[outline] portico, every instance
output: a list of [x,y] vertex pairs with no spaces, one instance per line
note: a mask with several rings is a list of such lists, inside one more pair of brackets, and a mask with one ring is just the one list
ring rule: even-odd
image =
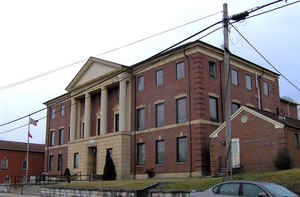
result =
[[[97,62],[91,62],[83,67],[84,73],[80,71],[67,88],[71,93],[70,141],[68,147],[68,165],[71,170],[80,172],[84,174],[91,172],[89,165],[91,160],[96,161],[96,174],[102,174],[105,163],[105,157],[108,149],[112,149],[112,156],[116,169],[118,178],[125,178],[129,176],[130,170],[130,142],[131,138],[130,131],[130,107],[131,78],[129,73],[122,72],[122,66],[108,64],[108,62],[97,59]],[[109,66],[114,68],[108,73],[97,74],[98,78],[93,80],[93,74],[88,72],[91,70],[96,71],[95,66],[99,66],[98,71],[101,72],[106,69],[100,69],[103,67]],[[78,153],[79,157],[79,163],[78,168],[74,168],[74,161],[73,157],[74,153]],[[91,154],[89,150],[97,150],[96,155],[96,160],[89,158]],[[118,114],[118,122],[112,115]],[[112,76],[105,80],[105,76],[109,74]],[[113,128],[118,124],[118,132]],[[99,126],[100,132],[95,131]],[[90,80],[87,80],[88,76],[90,73]],[[80,82],[84,79],[85,83]],[[98,114],[97,118],[95,114]]]

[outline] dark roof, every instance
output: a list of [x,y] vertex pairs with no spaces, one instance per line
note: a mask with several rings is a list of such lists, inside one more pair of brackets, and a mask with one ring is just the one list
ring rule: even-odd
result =
[[[22,142],[6,141],[0,140],[0,150],[4,150],[21,151],[27,151],[27,143]],[[45,145],[43,144],[38,144],[30,143],[29,147],[29,151],[32,152],[45,152]]]
[[291,100],[286,98],[281,97],[280,100],[280,101],[285,102],[290,104],[299,105],[299,104],[294,101]]
[[285,125],[285,126],[297,129],[300,129],[300,120],[291,118],[284,116],[275,114],[275,113],[264,111],[257,111],[260,113],[272,119]]

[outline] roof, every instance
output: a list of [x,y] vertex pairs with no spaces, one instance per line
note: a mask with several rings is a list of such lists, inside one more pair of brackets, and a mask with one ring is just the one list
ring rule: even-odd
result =
[[[268,122],[274,125],[275,128],[283,128],[284,126],[289,127],[296,129],[300,129],[300,120],[295,119],[286,117],[270,112],[266,111],[262,111],[251,109],[245,106],[241,106],[236,112],[231,115],[231,120],[232,120],[238,116],[241,112],[245,111],[251,114]],[[209,137],[212,138],[218,137],[218,133],[222,131],[226,126],[226,121],[224,121],[216,130],[211,133]]]
[[274,120],[283,124],[288,127],[290,127],[296,129],[300,129],[300,120],[295,119],[279,115],[277,115],[277,114],[265,111],[262,111],[258,112],[268,117],[273,119]]
[[[27,151],[27,143],[19,142],[10,141],[6,141],[0,140],[0,150],[4,150],[19,151]],[[38,152],[42,153],[45,152],[45,145],[43,144],[38,144],[30,143],[29,147],[29,151],[32,152]]]
[[[72,80],[67,86],[65,89],[68,91],[72,90],[73,87],[78,81],[85,73],[91,66],[94,63],[99,63],[109,67],[111,67],[117,69],[128,68],[130,67],[121,64],[106,60],[94,57],[90,57],[86,62],[81,68],[79,71]],[[100,75],[99,77],[101,77]]]
[[292,100],[288,98],[281,97],[280,100],[287,103],[296,105],[300,105],[299,104]]
[[47,106],[52,104],[56,104],[58,102],[63,102],[67,100],[69,97],[70,99],[70,93],[66,93],[62,95],[60,95],[45,102],[43,104],[47,105]]
[[[195,41],[187,43],[169,50],[163,53],[159,54],[157,54],[146,59],[131,66],[134,68],[138,67],[153,61],[158,58],[164,56],[168,55],[177,51],[183,50],[187,48],[188,47],[192,47],[193,45],[198,46],[196,45],[201,46],[201,45],[214,50],[218,52],[219,53],[224,53],[224,50],[220,48],[214,46],[205,42],[198,40]],[[278,76],[281,75],[277,73],[263,67],[252,62],[241,57],[231,53],[231,57],[238,59],[259,69],[260,70],[266,71]]]

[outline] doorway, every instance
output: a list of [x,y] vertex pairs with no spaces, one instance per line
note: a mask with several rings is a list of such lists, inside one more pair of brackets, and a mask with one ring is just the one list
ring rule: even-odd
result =
[[97,147],[89,147],[88,152],[88,174],[95,175],[97,172]]

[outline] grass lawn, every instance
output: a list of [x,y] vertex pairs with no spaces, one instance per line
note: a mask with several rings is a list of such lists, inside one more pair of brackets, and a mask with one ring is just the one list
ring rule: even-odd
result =
[[[168,184],[161,185],[160,189],[190,190],[194,189],[197,190],[203,190],[207,189],[216,184],[222,182],[222,178],[204,177],[197,178],[179,178],[159,179],[151,178],[153,179],[139,180],[129,180],[107,181],[83,182],[76,182],[69,184],[59,185],[63,187],[74,188],[78,187],[83,188],[106,188],[127,189],[132,190],[141,189],[148,186],[155,184],[159,182],[168,182]],[[237,180],[242,179],[242,180],[261,181],[272,182],[277,183],[286,187],[295,192],[300,194],[300,169],[291,169],[293,170],[278,171],[274,172],[260,173],[247,173],[234,175],[233,179]]]

